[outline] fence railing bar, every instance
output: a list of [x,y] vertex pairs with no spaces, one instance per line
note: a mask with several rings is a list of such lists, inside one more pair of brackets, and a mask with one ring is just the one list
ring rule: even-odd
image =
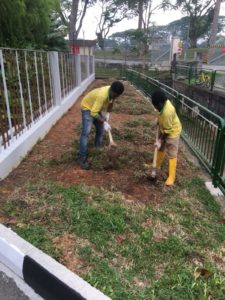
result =
[[42,52],[40,57],[41,59],[41,69],[42,75],[43,91],[44,96],[45,108],[45,113],[47,112],[48,108],[47,104],[46,91],[45,85],[46,85],[44,73],[43,62]]
[[66,55],[63,55],[63,59],[64,61],[63,65],[64,69],[64,74],[65,88],[64,86],[65,91],[65,95],[67,95],[67,64],[66,66],[67,62]]
[[39,116],[43,115],[42,114],[41,100],[40,96],[39,83],[39,77],[38,73],[37,60],[36,52],[34,52],[35,69],[36,77],[37,90],[38,98],[39,112]]
[[29,76],[28,68],[27,59],[27,51],[25,51],[25,63],[26,79],[27,81],[28,95],[29,104],[31,116],[31,123],[33,124],[34,122],[33,109],[31,95],[30,85]]
[[7,86],[5,72],[4,65],[3,54],[1,48],[0,51],[0,58],[1,68],[3,83],[5,99],[6,103],[7,111],[8,125],[9,123],[10,136],[12,142],[14,139],[13,131],[12,129],[11,114],[9,102],[9,99]]
[[26,118],[24,102],[23,92],[21,80],[20,71],[18,55],[18,51],[16,51],[16,57],[17,73],[19,85],[20,97],[20,101],[22,110],[23,122],[23,128],[25,131],[27,126],[26,123]]
[[65,79],[64,76],[65,78],[64,73],[64,66],[63,68],[64,64],[64,56],[62,53],[60,56],[61,60],[61,64],[62,74],[62,79],[63,93],[63,97],[65,97]]
[[72,58],[70,54],[69,56],[69,72],[70,86],[70,90],[74,89],[73,88],[72,77],[72,65],[71,61],[72,63]]
[[49,54],[47,53],[48,70],[49,79],[50,89],[51,98],[50,103],[51,101],[51,105],[53,108],[53,95],[52,84],[52,80],[50,67],[50,63]]

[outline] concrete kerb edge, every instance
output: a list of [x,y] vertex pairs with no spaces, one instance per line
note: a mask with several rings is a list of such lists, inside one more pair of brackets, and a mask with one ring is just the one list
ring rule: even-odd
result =
[[[20,237],[14,232],[10,229],[1,224],[0,225],[0,262],[14,272],[18,276],[22,279],[30,286],[26,279],[26,270],[24,270],[24,260],[28,258],[36,263],[42,267],[40,268],[49,273],[47,277],[51,282],[52,278],[48,278],[48,276],[53,277],[53,285],[49,287],[50,291],[47,291],[48,295],[47,299],[63,299],[50,296],[51,288],[55,288],[58,283],[63,284],[63,292],[66,293],[68,292],[77,294],[78,296],[73,298],[74,300],[78,299],[95,300],[110,300],[110,298],[92,286],[77,275],[66,268],[55,260]],[[41,296],[46,295],[46,291],[39,286],[38,290],[35,290],[35,284],[31,287]],[[40,277],[43,275],[39,272]],[[66,299],[65,297],[62,298]],[[46,281],[46,275],[45,278]]]

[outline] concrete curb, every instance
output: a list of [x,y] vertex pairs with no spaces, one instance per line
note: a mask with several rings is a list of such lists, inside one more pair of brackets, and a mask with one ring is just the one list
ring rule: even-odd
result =
[[0,262],[13,271],[18,276],[22,279],[38,294],[45,299],[60,300],[64,299],[83,300],[110,300],[110,298],[105,295],[78,276],[49,256],[21,238],[14,232],[10,229],[0,224]]

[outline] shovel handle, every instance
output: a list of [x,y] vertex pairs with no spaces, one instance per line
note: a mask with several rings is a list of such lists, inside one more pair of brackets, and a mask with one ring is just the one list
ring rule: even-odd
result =
[[[156,146],[154,150],[153,165],[153,169],[157,168],[156,167],[157,157],[158,150]],[[156,135],[156,142],[157,142],[159,134],[159,126],[157,126]]]
[[111,130],[108,130],[109,140],[110,140],[110,144],[114,144],[113,138],[112,135]]
[[110,149],[111,146],[116,147],[117,147],[117,145],[113,140],[112,134],[110,130],[108,130],[109,140],[110,140],[109,147]]

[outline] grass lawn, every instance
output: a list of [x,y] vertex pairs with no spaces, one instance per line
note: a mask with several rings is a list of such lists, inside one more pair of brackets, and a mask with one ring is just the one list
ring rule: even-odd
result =
[[[128,86],[123,100],[119,100],[112,115],[113,136],[119,147],[113,160],[110,151],[98,152],[91,146],[94,137],[92,132],[90,143],[90,158],[93,164],[92,172],[80,171],[78,166],[74,165],[74,156],[77,151],[80,128],[79,121],[75,124],[72,133],[75,137],[70,148],[66,145],[61,152],[57,149],[57,156],[50,155],[46,158],[40,150],[52,146],[49,136],[23,161],[23,172],[30,163],[35,179],[26,173],[27,180],[14,185],[12,191],[7,194],[6,185],[3,181],[1,188],[5,188],[5,196],[1,203],[6,223],[21,236],[50,255],[106,294],[114,300],[189,299],[207,300],[212,299],[225,299],[225,218],[221,215],[219,206],[205,188],[200,169],[188,161],[184,154],[180,153],[176,186],[170,189],[164,188],[167,166],[162,167],[157,184],[151,183],[143,167],[144,163],[152,159],[152,147],[154,140],[154,113],[152,108],[132,86]],[[14,183],[20,173],[15,173],[9,180]],[[74,123],[73,110],[70,116]],[[67,174],[66,180],[61,179]]]

